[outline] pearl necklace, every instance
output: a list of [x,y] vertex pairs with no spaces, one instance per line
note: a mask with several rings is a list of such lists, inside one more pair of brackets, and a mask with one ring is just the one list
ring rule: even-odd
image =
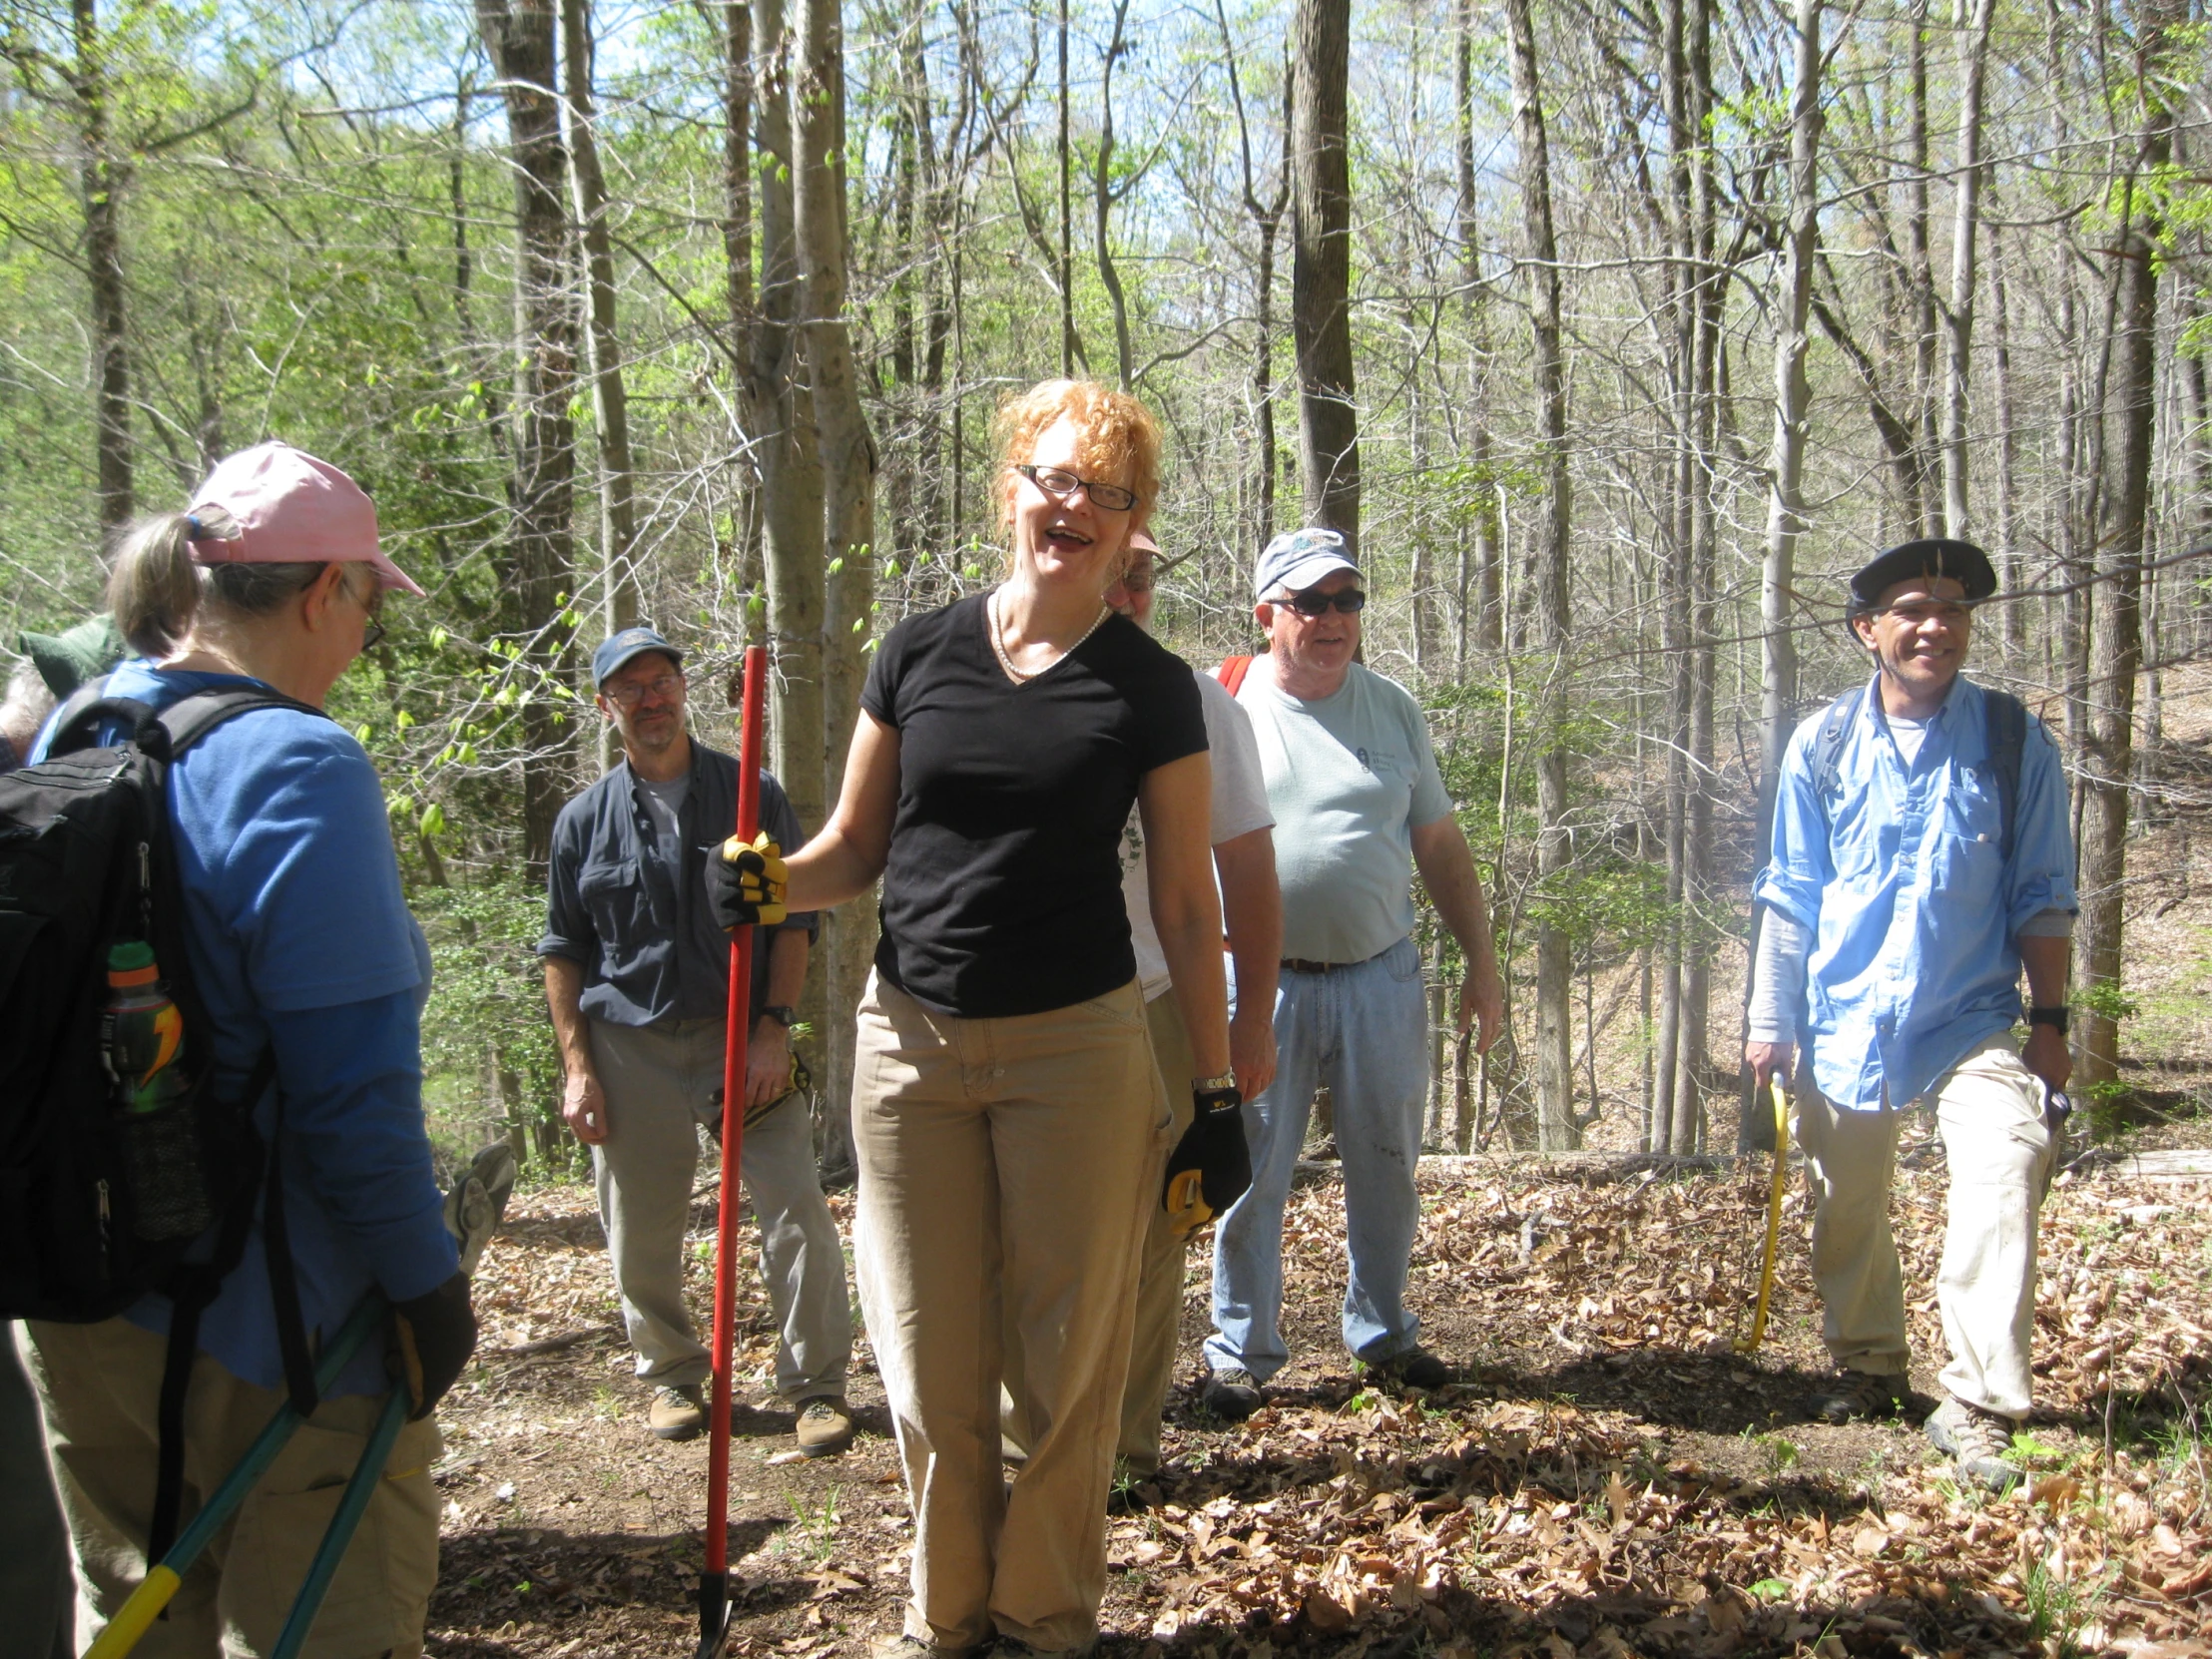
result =
[[1016,686],[1025,685],[1080,648],[1113,612],[1102,601],[1098,614],[1080,637],[1066,648],[1052,662],[1032,673],[1024,672],[1015,666],[1003,642],[998,600],[1002,589],[994,589],[986,601],[986,608],[990,640],[994,654],[1003,671]]

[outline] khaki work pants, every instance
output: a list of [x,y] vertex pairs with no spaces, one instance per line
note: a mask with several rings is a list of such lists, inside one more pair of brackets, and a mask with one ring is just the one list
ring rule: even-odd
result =
[[[1149,1209],[1135,1301],[1132,1345],[1116,1449],[1117,1460],[1131,1476],[1147,1476],[1160,1468],[1162,1415],[1173,1381],[1186,1281],[1189,1235],[1177,1234],[1162,1203],[1155,1201]],[[1165,1144],[1171,1149],[1189,1127],[1195,1112],[1189,1081],[1197,1076],[1186,1025],[1171,990],[1148,1001],[1146,1013],[1156,1061],[1172,1117]],[[1017,1401],[1023,1369],[1018,1334],[1007,1331],[1004,1364],[1007,1384],[1002,1390],[1002,1436],[1009,1454],[1026,1458],[1032,1435]]]
[[[78,1633],[82,1641],[96,1636],[145,1576],[157,1461],[157,1407],[167,1341],[120,1318],[92,1325],[31,1324],[33,1379],[41,1398],[56,1473],[74,1541],[79,1587]],[[272,1651],[383,1402],[378,1396],[346,1395],[324,1400],[283,1449],[188,1574],[168,1609],[134,1648],[134,1659],[239,1659]],[[427,1602],[437,1576],[439,1503],[430,1472],[442,1446],[433,1419],[402,1427],[381,1480],[335,1573],[303,1651],[311,1659],[420,1654]],[[182,1520],[189,1522],[281,1404],[283,1395],[242,1382],[204,1353],[197,1358],[187,1398]]]
[[[852,1117],[859,1178],[854,1247],[859,1294],[899,1444],[916,1525],[907,1633],[951,1648],[980,1644],[1000,1632],[1050,1651],[1090,1640],[1105,1587],[1105,1506],[1129,1353],[1135,1276],[1147,1205],[1156,1207],[1168,1119],[1137,984],[1061,1009],[1021,1017],[965,1019],[937,1012],[872,976],[858,1011]],[[1002,1322],[1019,1333],[1022,1348],[1021,1408],[1034,1433],[1029,1457],[1008,1487],[1001,1472]]]
[[[1939,1379],[1952,1396],[2007,1416],[2024,1416],[2033,1402],[2029,1356],[2034,1300],[2038,1214],[2053,1152],[2038,1079],[2020,1062],[2009,1036],[1998,1036],[1974,1049],[1930,1089],[1950,1177],[1945,1240],[1936,1289],[1950,1358]],[[1840,1110],[1820,1095],[1801,1066],[1796,1121],[1813,1202],[1812,1271],[1824,1304],[1824,1341],[1837,1366],[1884,1375],[1904,1374],[1910,1361],[1902,1271],[1889,1217],[1901,1112]]]
[[[609,1138],[592,1147],[598,1203],[638,1378],[658,1386],[702,1385],[711,1374],[711,1355],[692,1322],[683,1294],[684,1249],[699,1158],[698,1127],[720,1124],[726,1025],[718,1018],[630,1028],[593,1018],[587,1026],[593,1061],[607,1100]],[[792,1403],[844,1393],[852,1333],[841,1242],[821,1185],[810,1113],[803,1097],[793,1097],[743,1132],[741,1183],[760,1223],[762,1275],[781,1334],[774,1381],[779,1396]]]

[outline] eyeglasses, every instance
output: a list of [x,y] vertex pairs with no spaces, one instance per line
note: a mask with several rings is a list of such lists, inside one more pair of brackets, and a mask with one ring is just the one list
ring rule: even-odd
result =
[[1346,614],[1356,614],[1364,608],[1368,597],[1362,589],[1348,588],[1331,595],[1313,589],[1290,595],[1280,601],[1308,618],[1320,618],[1333,609]]
[[672,699],[681,692],[685,684],[684,678],[677,674],[665,674],[648,683],[627,682],[602,688],[604,694],[609,700],[626,709],[635,706],[649,693],[658,700],[666,701]]
[[364,618],[364,627],[360,650],[364,654],[373,649],[386,637],[387,630],[380,620],[380,613],[383,607],[384,591],[381,582],[371,578],[373,585],[365,599],[353,590],[351,575],[346,578],[347,593],[362,610]]
[[1971,616],[1973,607],[1968,604],[1953,602],[1911,601],[1877,611],[1875,615],[1888,617],[1908,627],[1918,627],[1932,620],[1939,621],[1949,626],[1957,626],[1966,622]]
[[1056,467],[1019,464],[1012,469],[1047,494],[1059,498],[1066,497],[1080,487],[1094,506],[1109,511],[1119,512],[1131,510],[1139,500],[1136,492],[1120,485],[1085,479],[1068,470]]

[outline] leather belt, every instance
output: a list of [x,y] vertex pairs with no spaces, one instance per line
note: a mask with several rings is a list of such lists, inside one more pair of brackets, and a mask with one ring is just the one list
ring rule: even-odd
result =
[[1295,958],[1284,958],[1279,965],[1283,970],[1295,972],[1324,974],[1361,964],[1319,961]]

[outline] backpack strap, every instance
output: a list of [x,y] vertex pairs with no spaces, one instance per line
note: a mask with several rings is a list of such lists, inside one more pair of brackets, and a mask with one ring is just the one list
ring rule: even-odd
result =
[[2000,810],[2000,857],[2008,862],[2013,848],[2017,794],[2023,755],[2027,717],[2024,705],[2009,693],[1983,688],[1985,739],[1990,766],[1995,778]]
[[182,754],[225,723],[241,715],[264,708],[285,709],[327,720],[325,711],[265,687],[240,687],[200,692],[181,699],[162,712],[159,719],[169,738],[172,758]]
[[1812,760],[1814,782],[1825,811],[1833,817],[1832,803],[1841,791],[1841,755],[1868,689],[1862,684],[1839,696],[1829,707],[1815,742]]
[[1233,697],[1237,696],[1255,659],[1251,655],[1227,657],[1215,670],[1215,677]]

